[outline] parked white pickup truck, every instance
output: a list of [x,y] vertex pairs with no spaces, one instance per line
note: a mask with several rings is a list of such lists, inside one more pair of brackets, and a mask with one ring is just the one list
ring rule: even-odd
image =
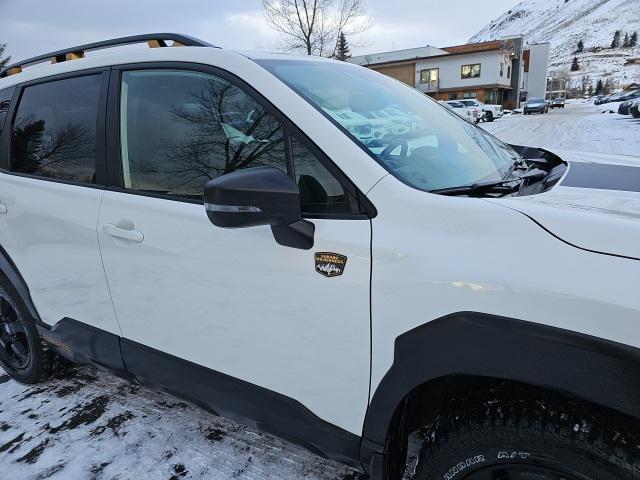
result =
[[459,101],[465,105],[465,106],[475,108],[479,108],[484,113],[483,120],[488,122],[492,122],[494,120],[503,116],[503,107],[499,105],[495,105],[485,104],[477,100],[471,99],[465,99]]
[[469,107],[459,101],[443,101],[439,103],[441,103],[446,107],[463,118],[470,123],[478,124],[482,120],[484,115],[481,109],[474,107]]

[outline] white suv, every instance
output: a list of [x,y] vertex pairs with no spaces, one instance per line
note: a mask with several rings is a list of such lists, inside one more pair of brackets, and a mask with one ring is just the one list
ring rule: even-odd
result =
[[488,122],[492,122],[496,119],[502,118],[503,114],[503,107],[499,105],[486,104],[477,100],[473,99],[464,99],[459,101],[468,107],[473,107],[481,109],[482,112],[484,112],[484,121]]
[[[422,442],[415,479],[639,480],[640,476],[640,222],[640,169],[631,157],[562,153],[506,145],[416,91],[366,68],[326,59],[228,51],[176,34],[151,34],[81,46],[37,57],[7,68],[0,79],[0,359],[6,371],[19,381],[33,383],[48,378],[59,356],[96,365],[175,394],[215,412],[255,425],[368,473],[373,479],[400,479],[405,468],[409,440]],[[84,57],[88,51],[137,42],[161,48],[123,50]],[[162,48],[173,41],[184,48]]]

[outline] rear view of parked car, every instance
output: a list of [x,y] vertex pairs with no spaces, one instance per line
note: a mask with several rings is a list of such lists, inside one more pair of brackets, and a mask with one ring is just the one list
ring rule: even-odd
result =
[[628,101],[621,102],[619,105],[618,109],[618,113],[622,115],[630,115],[631,113],[630,109],[635,102],[635,100],[626,100]]
[[640,114],[639,110],[640,106],[640,100],[637,100],[631,105],[630,110],[631,115],[635,118],[640,118]]
[[599,105],[605,103],[605,99],[608,97],[605,95],[597,95],[593,97],[593,104],[595,105]]

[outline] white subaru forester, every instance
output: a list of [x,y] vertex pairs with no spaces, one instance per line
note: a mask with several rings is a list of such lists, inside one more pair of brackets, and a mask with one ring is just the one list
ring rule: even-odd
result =
[[[16,380],[30,384],[46,379],[60,355],[75,362],[90,362],[124,376],[173,393],[217,413],[253,424],[369,474],[374,479],[400,479],[405,468],[409,438],[423,442],[413,478],[455,480],[639,480],[640,472],[640,171],[637,158],[565,153],[506,145],[418,92],[366,68],[317,58],[228,51],[181,34],[151,34],[106,41],[46,54],[8,67],[0,80],[0,362]],[[93,51],[133,43],[148,43],[151,49],[116,49],[96,56]]]

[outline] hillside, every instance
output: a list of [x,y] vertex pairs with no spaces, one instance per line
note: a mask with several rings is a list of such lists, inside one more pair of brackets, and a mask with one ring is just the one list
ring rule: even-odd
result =
[[[616,30],[620,30],[630,35],[636,30],[640,35],[640,0],[524,0],[492,22],[471,38],[468,42],[475,42],[496,39],[509,35],[523,34],[530,43],[547,42],[551,44],[550,70],[569,70],[574,56],[578,56],[580,71],[570,73],[574,85],[578,84],[586,75],[590,75],[593,85],[599,79],[610,79],[620,87],[632,82],[640,81],[640,44],[632,48],[610,48]],[[577,44],[581,39],[584,43],[584,52],[576,54]]]

